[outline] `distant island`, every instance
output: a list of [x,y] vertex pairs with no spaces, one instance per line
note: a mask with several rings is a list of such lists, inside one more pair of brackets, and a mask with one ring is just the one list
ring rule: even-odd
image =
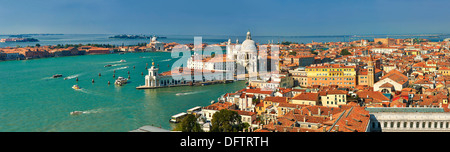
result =
[[[153,36],[139,35],[129,35],[124,34],[120,35],[117,35],[109,37],[109,38],[120,39],[148,39],[152,37]],[[167,38],[165,37],[157,37],[160,38]]]
[[39,40],[34,38],[8,38],[4,39],[0,39],[0,42],[39,42]]
[[[28,37],[35,36],[42,36],[57,35],[64,35],[62,34],[17,34],[13,35],[6,35],[6,36],[18,38]],[[2,36],[1,34],[0,36]]]

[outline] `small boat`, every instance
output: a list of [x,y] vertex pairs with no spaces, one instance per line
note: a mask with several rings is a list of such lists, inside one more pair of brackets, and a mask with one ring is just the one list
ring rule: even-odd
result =
[[82,111],[74,111],[69,113],[71,114],[69,115],[79,115],[83,113]]
[[113,65],[107,64],[109,65],[105,65],[104,67],[111,67]]
[[74,88],[72,89],[78,90],[81,88],[77,85],[75,85],[71,87]]
[[121,60],[118,62],[126,62],[126,60]]
[[61,74],[56,74],[52,76],[54,77],[53,78],[63,77],[62,76]]
[[122,86],[122,85],[127,83],[128,79],[122,77],[118,77],[118,79],[116,79],[115,84],[118,85]]
[[177,93],[176,96],[185,95],[189,94],[187,93]]

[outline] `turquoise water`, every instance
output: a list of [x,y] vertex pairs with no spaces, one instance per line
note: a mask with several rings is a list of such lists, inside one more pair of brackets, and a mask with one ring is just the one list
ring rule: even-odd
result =
[[[151,60],[160,65],[160,71],[170,70],[168,66],[178,60],[170,58],[170,53],[162,52],[149,52],[147,53],[140,53],[97,55],[51,58],[32,60],[12,61],[0,62],[0,131],[5,132],[14,131],[47,132],[88,132],[92,131],[99,132],[123,132],[133,130],[145,125],[161,126],[166,129],[171,129],[169,122],[171,116],[196,106],[204,106],[209,105],[211,100],[215,100],[221,95],[239,90],[245,87],[244,81],[228,84],[221,84],[206,86],[193,86],[166,88],[151,90],[137,90],[136,87],[144,84],[144,77],[141,73],[147,74],[146,63],[151,66]],[[128,84],[121,86],[114,85],[113,70],[115,70],[115,76],[128,77],[128,70],[131,78]],[[73,111],[84,111],[82,115],[69,115]],[[71,88],[76,83],[83,89],[77,91]],[[63,78],[51,78],[55,74],[62,74]],[[123,59],[128,62],[123,63],[117,62]],[[177,93],[188,93],[177,97]],[[78,82],[74,81],[76,77],[80,78]],[[73,79],[64,80],[65,76]],[[112,67],[103,66],[110,63]],[[90,82],[93,78],[95,83]],[[98,76],[99,72],[103,76]],[[111,85],[106,84],[110,81]]]

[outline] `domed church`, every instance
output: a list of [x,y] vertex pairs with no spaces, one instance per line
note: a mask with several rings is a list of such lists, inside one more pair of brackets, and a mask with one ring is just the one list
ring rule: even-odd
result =
[[237,70],[244,69],[245,73],[246,74],[256,72],[254,73],[258,72],[258,53],[256,44],[254,40],[252,40],[250,31],[247,32],[246,40],[243,41],[241,45],[239,45],[239,41],[236,42],[236,45],[232,46],[231,43],[231,39],[228,40],[227,51],[227,58],[236,61]]

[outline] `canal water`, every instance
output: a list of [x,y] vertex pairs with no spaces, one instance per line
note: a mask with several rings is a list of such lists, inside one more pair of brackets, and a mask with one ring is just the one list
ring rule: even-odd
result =
[[[171,66],[177,59],[172,59],[170,53],[164,52],[147,52],[145,53],[138,53],[78,56],[50,58],[32,60],[12,61],[0,62],[0,131],[5,132],[110,132],[124,132],[133,130],[145,125],[152,125],[168,129],[172,129],[169,120],[171,116],[197,106],[206,106],[210,104],[211,100],[215,100],[222,95],[229,92],[233,92],[245,88],[245,82],[238,82],[227,84],[220,84],[205,86],[192,86],[165,88],[150,90],[137,90],[136,87],[144,84],[144,76],[148,73],[145,68],[147,63],[149,69],[153,58],[155,65],[159,64],[160,72],[169,70]],[[128,78],[128,71],[130,78],[129,83],[123,86],[114,86],[114,80],[119,76]],[[73,111],[83,111],[81,115],[69,115]],[[70,87],[76,84],[80,86],[81,90],[75,90]],[[55,74],[62,74],[62,78],[51,78]],[[110,63],[112,67],[103,67]],[[125,59],[127,62],[118,62]],[[110,81],[111,85],[106,84]]]

